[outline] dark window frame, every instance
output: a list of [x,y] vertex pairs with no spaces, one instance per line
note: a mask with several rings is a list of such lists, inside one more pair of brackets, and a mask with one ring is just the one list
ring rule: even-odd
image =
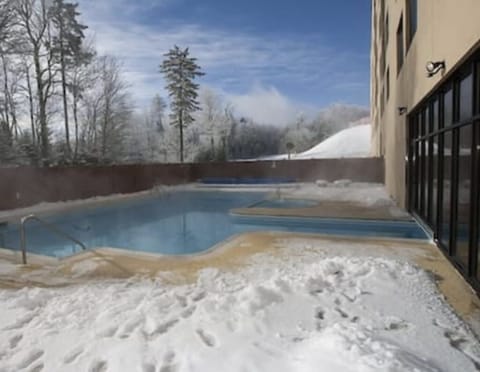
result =
[[396,33],[397,61],[397,76],[399,75],[401,71],[404,64],[405,54],[405,46],[404,23],[404,18],[403,13],[402,13],[398,24]]
[[390,67],[387,67],[386,72],[386,77],[385,81],[386,83],[386,101],[387,103],[390,97]]
[[389,14],[390,13],[386,12],[385,20],[384,41],[384,45],[385,51],[388,49],[390,33],[389,30]]
[[406,0],[406,33],[407,37],[406,42],[406,52],[408,53],[409,50],[417,31],[418,27],[418,0]]

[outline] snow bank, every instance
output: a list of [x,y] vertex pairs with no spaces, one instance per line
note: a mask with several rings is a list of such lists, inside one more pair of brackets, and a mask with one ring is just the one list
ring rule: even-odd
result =
[[[361,124],[341,131],[328,138],[324,141],[310,149],[302,153],[291,155],[291,159],[314,159],[337,158],[352,158],[371,157],[371,124]],[[284,160],[288,158],[288,154],[282,154],[262,158],[259,160]]]
[[327,158],[362,157],[366,157],[370,156],[371,148],[371,124],[364,124],[343,130],[330,137],[311,149],[299,154],[294,158],[298,159]]
[[160,280],[133,279],[126,281],[100,282],[62,288],[26,288],[22,290],[0,290],[0,371],[32,370],[37,371],[141,371],[145,372],[170,371],[276,371],[326,371],[330,372],[369,371],[476,371],[473,361],[480,362],[480,351],[474,337],[443,301],[430,277],[426,273],[407,263],[371,257],[331,257],[310,247],[296,248],[294,257],[256,256],[248,266],[236,273],[223,273],[213,269],[203,270],[193,285],[171,286]]

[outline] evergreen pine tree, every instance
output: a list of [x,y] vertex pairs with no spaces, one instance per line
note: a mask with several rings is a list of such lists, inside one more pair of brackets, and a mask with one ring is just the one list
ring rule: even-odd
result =
[[55,28],[56,33],[52,41],[51,50],[60,66],[64,114],[66,149],[66,154],[69,158],[71,151],[69,130],[69,122],[67,100],[67,90],[68,86],[67,77],[67,71],[71,66],[81,63],[81,60],[89,57],[82,52],[82,42],[84,38],[84,30],[88,27],[78,23],[77,18],[80,14],[77,10],[78,4],[67,3],[62,0],[54,0],[52,5],[49,10],[49,15]]
[[200,69],[196,62],[196,58],[190,57],[188,48],[182,50],[177,45],[165,55],[166,58],[160,66],[160,70],[164,75],[167,82],[167,87],[171,101],[171,115],[170,113],[171,124],[179,129],[179,145],[180,143],[179,156],[180,162],[183,163],[184,159],[184,129],[194,121],[192,114],[200,108],[197,100],[199,86],[193,81],[198,77],[205,75]]

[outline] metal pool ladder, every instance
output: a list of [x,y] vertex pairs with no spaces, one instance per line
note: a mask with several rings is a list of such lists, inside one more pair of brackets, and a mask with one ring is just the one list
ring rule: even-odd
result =
[[30,220],[35,220],[41,224],[42,226],[58,235],[67,239],[71,241],[80,246],[83,250],[87,249],[85,245],[81,242],[75,238],[64,232],[52,224],[47,222],[32,214],[21,218],[20,231],[20,239],[22,255],[22,260],[23,264],[27,264],[26,249],[26,243],[25,224]]

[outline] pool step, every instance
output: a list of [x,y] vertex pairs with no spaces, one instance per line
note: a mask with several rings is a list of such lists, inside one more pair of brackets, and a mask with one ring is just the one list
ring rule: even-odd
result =
[[279,225],[292,227],[297,229],[308,228],[316,230],[320,233],[335,235],[360,236],[393,237],[400,237],[410,239],[420,239],[425,240],[429,238],[420,225],[414,221],[369,220],[353,219],[336,219],[317,217],[306,218],[302,217],[276,216],[243,215],[230,213],[231,217],[236,224],[248,225],[253,224],[267,227]]

